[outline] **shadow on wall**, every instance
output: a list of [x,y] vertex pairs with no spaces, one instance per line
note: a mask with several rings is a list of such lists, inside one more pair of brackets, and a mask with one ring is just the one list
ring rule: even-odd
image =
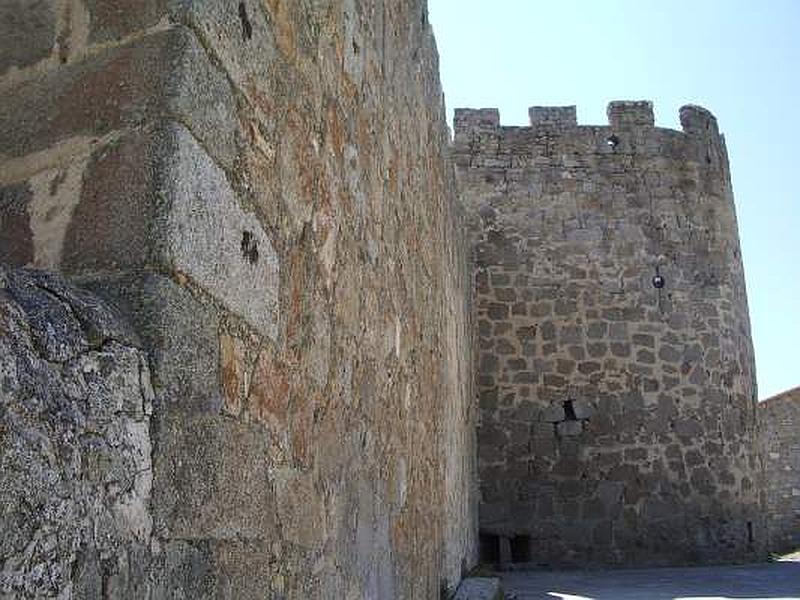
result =
[[753,566],[716,567],[578,572],[513,573],[503,577],[503,586],[507,597],[522,600],[662,600],[783,600],[800,598],[800,562],[780,562]]

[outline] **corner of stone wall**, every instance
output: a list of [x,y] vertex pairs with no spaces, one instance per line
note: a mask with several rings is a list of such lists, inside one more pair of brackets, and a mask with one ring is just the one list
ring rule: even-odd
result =
[[[360,7],[347,2],[312,7],[299,3],[148,1],[124,6],[88,0],[17,3],[0,28],[25,51],[11,50],[0,63],[0,262],[57,270],[115,304],[133,322],[149,357],[155,399],[151,426],[153,442],[152,537],[158,550],[150,564],[154,594],[215,597],[223,593],[245,598],[266,593],[313,595],[426,597],[444,581],[451,587],[475,559],[474,441],[465,254],[448,164],[441,92],[431,30],[419,13],[403,7],[362,14]],[[369,86],[370,78],[385,77],[380,86]],[[23,36],[2,27],[16,23]]]

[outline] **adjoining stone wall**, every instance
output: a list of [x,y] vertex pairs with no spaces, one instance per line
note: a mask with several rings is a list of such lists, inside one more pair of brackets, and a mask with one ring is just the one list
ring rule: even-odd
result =
[[476,530],[470,296],[463,229],[446,151],[448,142],[435,46],[423,1],[165,0],[96,2],[92,0],[42,0],[4,3],[0,31],[0,262],[60,271],[113,302],[130,317],[149,356],[153,382],[153,569],[159,569],[171,586],[153,594],[199,598],[431,598],[457,582],[463,569],[474,563]]
[[608,109],[610,126],[578,126],[574,107],[532,107],[530,127],[502,127],[497,109],[456,109],[454,151],[461,198],[468,208],[475,256],[475,315],[478,333],[480,528],[484,560],[547,564],[656,564],[738,560],[763,556],[765,536],[759,505],[755,375],[744,279],[725,147],[712,114],[694,105],[681,108],[682,132],[656,128],[650,102],[613,102]]
[[776,553],[794,552],[800,549],[800,386],[759,403],[759,415],[764,454],[765,506],[769,551]]

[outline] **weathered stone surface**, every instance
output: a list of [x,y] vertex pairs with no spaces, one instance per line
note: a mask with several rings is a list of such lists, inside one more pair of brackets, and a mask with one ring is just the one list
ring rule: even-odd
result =
[[766,520],[770,552],[783,553],[796,551],[800,546],[800,435],[800,388],[795,388],[759,403],[758,408],[758,416],[763,447],[764,469],[762,483],[764,487]]
[[89,31],[88,42],[92,44],[117,40],[131,34],[154,26],[167,15],[167,0],[139,0],[135,4],[122,0],[82,0],[89,19]]
[[96,294],[115,303],[124,314],[128,315],[150,356],[154,391],[159,398],[161,407],[189,414],[217,413],[222,405],[218,333],[220,316],[208,299],[201,300],[189,290],[170,279],[154,273],[146,272],[141,274],[124,275],[85,282]]
[[56,35],[56,2],[52,0],[6,0],[0,6],[0,76],[4,75],[10,68],[24,68],[48,57],[53,49]]
[[0,596],[9,597],[99,597],[105,592],[117,597],[142,597],[147,586],[144,572],[149,561],[152,521],[149,509],[152,480],[149,422],[153,399],[144,352],[132,345],[136,341],[129,329],[110,308],[87,293],[67,286],[60,278],[31,271],[10,271],[0,267],[0,493],[2,538],[0,542]]
[[26,265],[34,262],[34,236],[31,228],[28,207],[32,197],[32,191],[26,182],[7,185],[0,187],[0,261],[6,264]]
[[[743,274],[725,148],[712,115],[703,109],[688,106],[680,111],[684,132],[655,128],[650,102],[613,102],[608,106],[609,126],[576,125],[574,107],[532,107],[530,127],[502,127],[494,109],[456,110],[453,153],[462,200],[470,210],[469,223],[475,255],[475,321],[493,324],[479,329],[478,391],[480,399],[479,470],[482,488],[481,530],[488,536],[519,537],[539,564],[648,563],[737,560],[763,556],[765,536],[756,479],[760,453],[754,414],[755,378]],[[528,420],[516,419],[523,402],[533,406]],[[519,434],[527,424],[533,432],[529,441]]]
[[161,419],[159,432],[163,445],[153,460],[156,480],[153,511],[159,533],[165,538],[234,540],[275,539],[277,509],[268,462],[268,436],[261,427],[204,417],[188,418],[181,414],[175,419]]
[[232,166],[238,132],[233,98],[225,76],[214,68],[195,37],[183,27],[173,27],[90,56],[82,61],[68,64],[9,88],[0,90],[0,138],[4,141],[0,159],[20,158],[47,149],[68,138],[78,136],[102,136],[121,129],[140,126],[150,121],[171,117],[187,124],[225,169]]
[[186,275],[233,313],[240,316],[264,336],[273,338],[277,335],[279,274],[278,258],[266,233],[256,216],[241,209],[223,171],[204,153],[195,140],[185,129],[174,129],[176,147],[164,169],[165,186],[163,192],[170,205],[165,227],[166,259],[174,271]]
[[499,600],[503,598],[500,582],[500,579],[495,577],[471,577],[463,580],[459,586],[455,596],[454,600]]
[[[68,274],[77,274],[83,271],[95,272],[105,270],[130,269],[152,264],[154,260],[154,247],[160,233],[156,225],[156,217],[159,206],[156,184],[153,180],[158,172],[163,154],[159,149],[168,139],[165,132],[146,130],[115,138],[96,149],[86,161],[80,188],[69,197],[72,201],[71,213],[62,225],[61,244],[56,245],[52,237],[36,247],[37,252],[41,245],[52,244],[50,253],[54,258],[53,268],[58,268]],[[28,212],[35,216],[37,206],[49,192],[42,191],[30,201]],[[36,228],[37,218],[32,216],[32,226]]]
[[[152,558],[139,562],[153,597],[428,598],[454,586],[475,560],[476,500],[470,306],[466,247],[447,146],[436,53],[424,3],[303,2],[228,0],[170,2],[165,20],[161,2],[126,3],[73,1],[75,25],[56,59],[0,81],[0,182],[14,199],[0,203],[0,230],[8,260],[60,270],[118,304],[134,325],[148,354],[155,398],[153,419],[155,547]],[[117,597],[147,597],[130,586],[133,576],[109,587]]]

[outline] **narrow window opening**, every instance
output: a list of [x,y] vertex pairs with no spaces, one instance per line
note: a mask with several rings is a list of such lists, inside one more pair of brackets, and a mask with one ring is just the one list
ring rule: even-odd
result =
[[751,521],[747,522],[748,544],[752,545],[754,542],[753,525]]
[[244,231],[242,236],[241,245],[242,256],[251,264],[257,264],[259,257],[258,246],[258,242],[254,235],[249,231]]
[[615,135],[611,135],[606,139],[606,143],[613,151],[617,147],[620,141],[619,138]]
[[576,421],[578,420],[574,409],[573,400],[567,400],[563,402],[563,407],[566,421]]

